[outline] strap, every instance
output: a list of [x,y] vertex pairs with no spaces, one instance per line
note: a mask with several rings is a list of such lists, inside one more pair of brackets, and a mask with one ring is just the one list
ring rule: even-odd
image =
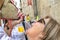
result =
[[[25,25],[24,19],[22,23],[23,25],[25,30],[26,30]],[[25,35],[25,39],[28,40],[26,33]]]

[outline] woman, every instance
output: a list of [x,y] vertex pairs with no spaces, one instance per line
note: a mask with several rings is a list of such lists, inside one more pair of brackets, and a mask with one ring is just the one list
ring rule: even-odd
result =
[[44,23],[45,25],[45,21],[42,19],[37,22],[33,23],[31,28],[26,31],[26,33],[28,37],[29,40],[42,40],[44,36],[45,35],[43,31],[45,27]]

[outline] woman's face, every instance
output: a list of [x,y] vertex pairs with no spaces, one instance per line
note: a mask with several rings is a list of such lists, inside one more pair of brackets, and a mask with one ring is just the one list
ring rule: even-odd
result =
[[39,38],[38,39],[41,37],[42,39],[44,35],[41,34],[43,34],[44,26],[45,28],[44,24],[43,24],[39,22],[34,22],[36,23],[33,23],[31,28],[26,31],[27,33],[27,35],[28,37],[33,39],[34,40],[35,38]]
[[43,30],[45,25],[42,23],[38,22],[34,22],[33,24],[32,22],[32,27],[37,27],[41,28],[41,32]]

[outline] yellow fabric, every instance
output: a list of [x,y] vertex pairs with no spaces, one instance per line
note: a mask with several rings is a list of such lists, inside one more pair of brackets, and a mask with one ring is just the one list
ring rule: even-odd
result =
[[37,22],[39,19],[38,15],[36,18]]
[[18,32],[24,32],[24,27],[20,26],[19,28],[18,26]]
[[26,21],[30,21],[30,17],[28,15],[26,18]]

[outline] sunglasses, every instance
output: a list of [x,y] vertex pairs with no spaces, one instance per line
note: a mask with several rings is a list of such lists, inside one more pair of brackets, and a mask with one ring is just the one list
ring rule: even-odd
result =
[[39,22],[45,24],[45,23],[44,19],[41,19],[36,22]]

